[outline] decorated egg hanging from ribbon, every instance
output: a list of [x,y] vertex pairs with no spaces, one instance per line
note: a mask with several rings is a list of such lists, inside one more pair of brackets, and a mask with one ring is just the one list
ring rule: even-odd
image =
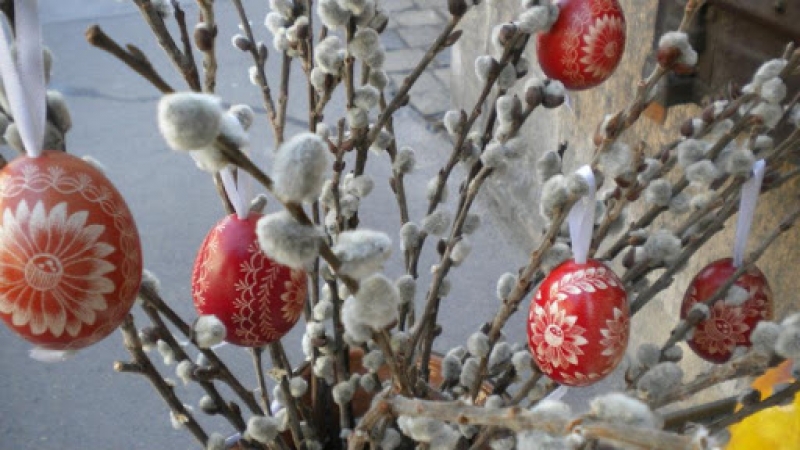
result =
[[625,354],[629,337],[630,317],[627,295],[622,282],[612,270],[602,262],[588,257],[593,228],[596,199],[596,184],[594,174],[589,166],[583,166],[575,173],[586,181],[588,186],[587,192],[571,209],[568,218],[574,258],[561,264],[551,271],[535,292],[529,311],[527,326],[528,343],[535,361],[544,374],[560,384],[568,386],[586,386],[598,381],[614,370]]
[[[709,305],[708,318],[697,324],[687,342],[690,348],[700,357],[710,362],[723,363],[730,359],[737,347],[749,348],[752,344],[749,337],[760,320],[771,320],[773,313],[773,296],[765,275],[752,264],[735,282],[738,294],[727,291],[724,297]],[[766,162],[760,159],[754,165],[751,178],[742,185],[732,258],[720,259],[706,266],[694,277],[685,294],[681,307],[681,319],[685,319],[695,304],[707,302],[735,273],[744,263],[745,249],[752,225],[756,207],[766,169]]]
[[[750,334],[760,320],[771,320],[773,312],[772,293],[765,276],[757,267],[753,267],[736,280],[735,284],[745,292],[747,297],[744,301],[733,304],[723,298],[717,301],[709,309],[709,317],[697,325],[687,342],[689,346],[697,355],[710,362],[723,363],[730,359],[736,347],[751,347]],[[706,266],[695,276],[685,294],[681,308],[681,319],[685,319],[694,305],[709,298],[733,275],[737,268],[731,258],[716,261]]]
[[201,246],[195,261],[192,277],[192,292],[196,309],[200,315],[214,315],[224,323],[227,329],[227,341],[232,344],[251,347],[266,345],[283,337],[299,320],[305,305],[307,289],[306,271],[290,268],[272,261],[259,247],[255,230],[260,214],[251,213],[244,220],[235,214],[225,217],[210,231]]
[[623,11],[617,0],[561,0],[557,2],[560,10],[558,19],[548,32],[540,33],[537,38],[537,54],[540,66],[548,77],[561,81],[568,90],[582,90],[597,86],[611,76],[621,60],[626,46],[626,24]]
[[0,170],[0,318],[21,337],[45,349],[58,350],[76,350],[97,342],[111,333],[129,312],[136,297],[141,280],[142,260],[139,236],[131,214],[122,197],[106,177],[95,167],[79,158],[60,151],[47,151],[38,157],[19,157]]

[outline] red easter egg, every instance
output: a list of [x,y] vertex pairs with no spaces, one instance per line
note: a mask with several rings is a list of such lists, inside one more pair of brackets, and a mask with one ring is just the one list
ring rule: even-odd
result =
[[274,262],[260,250],[256,234],[256,225],[261,215],[252,212],[245,221],[232,214],[223,218],[209,233],[200,247],[194,266],[192,277],[192,292],[196,309],[200,315],[214,315],[225,324],[227,331],[226,340],[232,344],[251,347],[266,345],[283,337],[298,321],[304,309],[307,290],[307,279],[305,271],[291,268]]
[[[708,319],[699,323],[695,328],[688,345],[698,356],[710,362],[723,363],[730,359],[736,347],[751,347],[750,334],[760,320],[771,320],[773,313],[773,296],[765,276],[758,268],[754,267],[742,275],[734,284],[749,292],[748,299],[740,306],[730,306],[722,299],[717,301],[709,310],[710,315]],[[708,265],[697,274],[690,284],[683,300],[680,317],[684,320],[694,304],[706,301],[737,269],[730,258],[718,260]]]
[[626,45],[626,24],[623,11],[617,0],[561,0],[557,2],[560,9],[559,17],[550,30],[537,36],[537,54],[541,68],[548,77],[561,81],[567,89],[574,90],[587,89],[598,85],[610,77],[620,62]]
[[0,316],[11,329],[30,342],[50,350],[77,350],[99,341],[116,329],[130,311],[140,286],[142,270],[142,257],[139,236],[133,218],[122,196],[99,170],[82,159],[60,151],[46,151],[39,157],[19,157],[0,170],[0,288]]
[[586,264],[579,264],[572,260],[566,261],[553,270],[537,289],[528,316],[528,342],[533,356],[543,373],[558,383],[570,386],[585,386],[598,381],[613,371],[625,354],[629,333],[629,310],[627,296],[621,281],[612,270],[600,261],[589,259]]

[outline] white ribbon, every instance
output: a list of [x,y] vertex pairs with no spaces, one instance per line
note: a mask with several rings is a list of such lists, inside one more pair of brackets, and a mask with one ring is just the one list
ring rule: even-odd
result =
[[17,57],[15,62],[11,52],[10,41],[4,28],[0,34],[0,71],[14,121],[17,126],[27,154],[31,157],[36,157],[42,154],[46,114],[46,91],[41,32],[38,11],[38,0],[15,0],[15,24]]
[[569,386],[561,385],[553,391],[548,395],[543,398],[543,400],[560,401],[569,391]]
[[585,264],[587,260],[592,238],[596,205],[596,184],[594,175],[590,166],[586,165],[576,171],[576,174],[584,178],[587,182],[589,186],[589,192],[579,200],[575,204],[570,211],[568,218],[569,229],[572,243],[573,256],[577,264]]
[[[245,199],[240,193],[239,188],[233,174],[234,169],[230,166],[227,166],[220,171],[220,175],[227,195],[237,215],[240,220],[244,220],[249,216],[248,206]],[[238,175],[241,177],[241,173]]]
[[743,184],[741,191],[739,211],[734,242],[733,257],[734,267],[740,267],[743,262],[746,245],[750,232],[758,199],[766,169],[766,164],[765,160],[761,159],[754,164],[751,179]]

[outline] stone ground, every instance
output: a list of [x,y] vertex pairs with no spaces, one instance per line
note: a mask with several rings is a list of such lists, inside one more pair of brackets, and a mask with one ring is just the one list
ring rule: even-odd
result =
[[[426,52],[446,22],[449,15],[445,0],[389,0],[382,3],[392,16],[387,29],[382,35],[387,54],[385,69],[392,83],[392,87],[396,90]],[[450,49],[448,48],[438,55],[429,67],[420,77],[410,93],[410,106],[429,121],[439,120],[450,104]]]

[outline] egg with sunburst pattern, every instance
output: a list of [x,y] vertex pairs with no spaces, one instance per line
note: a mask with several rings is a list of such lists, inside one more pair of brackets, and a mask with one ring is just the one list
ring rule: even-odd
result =
[[128,314],[136,298],[142,275],[142,254],[138,232],[132,216],[123,198],[104,174],[94,166],[80,158],[60,151],[44,151],[40,157],[19,156],[0,171],[0,318],[18,335],[37,346],[50,350],[77,350],[88,346],[110,335]]
[[528,342],[533,358],[543,373],[558,383],[570,386],[587,386],[600,380],[613,371],[622,359],[627,347],[630,324],[628,300],[622,282],[610,268],[598,260],[589,259],[584,265],[571,259],[556,267],[539,286],[530,307],[527,325]]
[[612,75],[622,58],[626,44],[626,23],[623,11],[617,0],[561,0],[555,3],[559,6],[559,17],[549,31],[541,33],[537,36],[537,55],[542,70],[548,77],[561,81],[568,90],[582,90],[594,87],[602,83]]

